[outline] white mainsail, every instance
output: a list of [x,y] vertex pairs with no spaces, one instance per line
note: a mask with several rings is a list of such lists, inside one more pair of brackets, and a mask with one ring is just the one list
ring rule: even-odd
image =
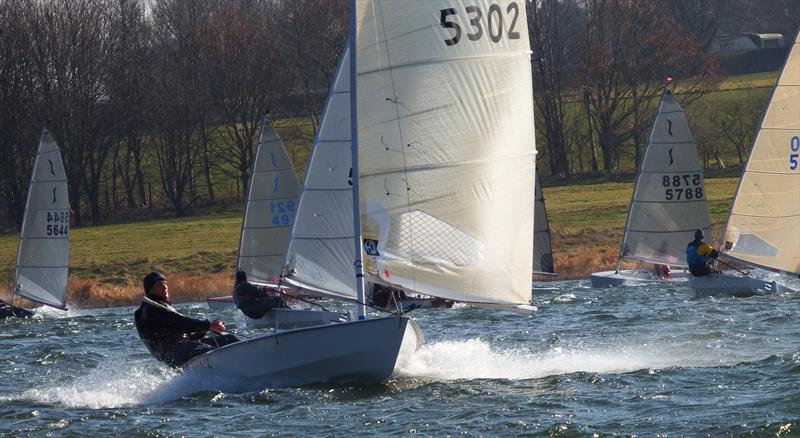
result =
[[362,230],[366,255],[365,268],[374,281],[389,283],[430,295],[466,302],[508,305],[529,304],[533,248],[534,136],[530,54],[524,1],[476,1],[469,5],[450,1],[400,2],[357,0],[357,23],[358,145]]
[[553,262],[551,239],[548,219],[545,206],[543,193],[540,182],[538,172],[535,172],[534,218],[534,234],[533,257],[533,272],[539,274],[555,274]]
[[646,151],[639,170],[621,245],[620,256],[627,259],[686,267],[685,248],[697,229],[702,229],[710,236],[711,228],[702,168],[699,161],[695,142],[692,136],[682,108],[665,86],[655,119]]
[[15,280],[16,287],[14,293],[35,302],[66,310],[69,248],[69,206],[67,180],[59,148],[47,129],[43,128],[30,182],[20,237]]
[[285,280],[294,285],[330,296],[355,300],[356,296],[353,266],[354,254],[353,200],[351,174],[351,135],[350,72],[349,51],[345,49],[336,72],[334,82],[327,100],[305,177],[286,259]]
[[800,33],[798,33],[778,80],[754,143],[736,193],[722,240],[721,250],[728,256],[751,265],[792,274],[800,274]]
[[237,269],[246,272],[250,281],[261,284],[277,282],[282,272],[288,240],[295,216],[299,186],[293,166],[278,135],[272,128],[268,119],[264,117],[261,124],[261,131],[253,165],[240,239],[237,262]]

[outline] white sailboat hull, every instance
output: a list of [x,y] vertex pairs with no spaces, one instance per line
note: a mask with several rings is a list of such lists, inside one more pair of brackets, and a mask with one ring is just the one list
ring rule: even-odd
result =
[[557,287],[547,286],[543,286],[532,283],[531,285],[532,293],[533,295],[550,292],[555,292],[561,290]]
[[226,310],[235,307],[235,303],[233,301],[233,297],[229,295],[230,296],[212,297],[207,299],[207,304],[210,310]]
[[185,365],[186,370],[203,369],[225,379],[228,384],[234,379],[243,391],[257,390],[267,387],[291,387],[321,383],[357,383],[361,385],[377,384],[389,378],[392,374],[405,337],[409,336],[404,347],[415,349],[421,344],[420,333],[414,322],[404,317],[386,317],[284,331],[233,343],[194,358]]
[[294,309],[274,308],[266,312],[263,317],[256,319],[248,318],[247,323],[248,327],[255,328],[270,328],[280,330],[289,330],[341,322],[346,322],[350,319],[348,314],[323,310]]
[[591,274],[590,279],[593,287],[598,288],[627,285],[639,285],[653,283],[680,283],[688,281],[689,273],[684,271],[676,272],[671,273],[670,278],[663,279],[656,275],[654,271],[642,269],[635,270],[605,271]]
[[769,281],[746,277],[741,277],[723,274],[711,274],[703,277],[690,277],[689,284],[697,298],[712,296],[724,296],[747,297],[758,295],[764,295],[779,292],[795,292],[794,290],[785,286],[779,284],[775,281]]

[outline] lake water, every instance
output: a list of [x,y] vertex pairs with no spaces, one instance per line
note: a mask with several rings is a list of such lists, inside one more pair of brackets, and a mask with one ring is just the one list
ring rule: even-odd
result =
[[[317,386],[236,394],[209,388],[206,379],[168,369],[150,356],[136,335],[131,308],[58,311],[42,309],[34,319],[0,321],[0,435],[151,435],[346,436],[355,435],[578,436],[614,434],[648,436],[800,436],[800,294],[781,294],[767,297],[694,299],[686,286],[630,287],[591,289],[587,281],[554,283],[562,290],[537,296],[538,313],[531,317],[461,306],[412,312],[426,336],[426,344],[384,385],[365,387]],[[229,329],[245,336],[257,333],[244,327],[244,319],[232,311],[211,312],[201,303],[177,306],[188,315],[226,318]],[[800,282],[791,279],[787,284],[800,289]]]

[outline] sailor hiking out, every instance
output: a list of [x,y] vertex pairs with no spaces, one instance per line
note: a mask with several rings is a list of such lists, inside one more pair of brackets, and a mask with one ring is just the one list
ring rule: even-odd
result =
[[710,245],[704,242],[704,234],[703,230],[699,229],[695,231],[694,240],[687,245],[686,253],[687,261],[691,274],[697,277],[705,276],[711,273],[717,272],[712,266],[712,260],[716,260],[720,254]]
[[[217,320],[211,321],[192,318],[180,314],[169,302],[169,291],[166,278],[159,272],[150,272],[143,280],[145,295],[140,307],[135,312],[135,323],[140,338],[154,357],[172,367],[180,367],[191,358],[224,345],[239,341],[234,334],[221,334],[225,329],[224,322]],[[217,333],[208,338],[204,336],[210,331]]]
[[243,313],[250,318],[255,319],[262,318],[271,308],[289,308],[288,304],[279,292],[272,292],[247,281],[247,274],[243,271],[236,272],[236,284],[233,290],[233,299],[236,306]]

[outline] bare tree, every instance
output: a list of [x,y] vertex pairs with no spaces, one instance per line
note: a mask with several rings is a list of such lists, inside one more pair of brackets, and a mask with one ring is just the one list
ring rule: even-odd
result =
[[641,154],[646,129],[659,93],[663,86],[663,77],[670,76],[684,80],[693,95],[716,88],[720,80],[715,63],[703,54],[691,35],[681,32],[680,27],[671,17],[662,14],[655,0],[586,0],[585,9],[587,15],[586,30],[580,38],[579,54],[581,66],[579,71],[586,86],[586,100],[602,153],[604,170],[613,169],[618,158],[618,146],[633,139],[637,165]]
[[210,110],[218,115],[229,141],[221,144],[217,157],[237,170],[243,189],[246,194],[254,153],[254,146],[259,130],[259,120],[270,109],[275,111],[282,97],[290,91],[290,80],[284,67],[291,55],[284,50],[278,31],[283,24],[282,14],[277,3],[264,0],[247,0],[238,2],[219,1],[211,3],[213,8],[202,28],[202,61],[199,65],[210,97]]
[[162,187],[177,216],[184,216],[186,206],[186,195],[192,191],[193,171],[198,148],[197,135],[198,118],[203,117],[202,103],[204,99],[202,93],[204,89],[197,67],[199,44],[199,32],[209,13],[206,2],[185,2],[178,0],[162,0],[153,5],[154,27],[154,67],[149,81],[153,91],[150,103],[148,124],[154,128],[153,150],[158,166]]
[[573,0],[534,0],[527,9],[531,32],[530,37],[533,54],[534,81],[537,112],[543,122],[543,131],[549,151],[550,167],[551,173],[567,176],[571,173],[568,158],[568,148],[564,131],[565,109],[565,94],[567,82],[574,73],[574,51],[575,43],[572,36],[577,32],[580,13],[577,3]]
[[26,194],[36,148],[36,129],[34,120],[34,108],[37,104],[31,61],[29,55],[29,42],[27,37],[25,18],[30,8],[28,4],[21,0],[9,0],[0,2],[0,103],[0,181],[0,196],[3,200],[3,208],[18,229],[21,225]]

